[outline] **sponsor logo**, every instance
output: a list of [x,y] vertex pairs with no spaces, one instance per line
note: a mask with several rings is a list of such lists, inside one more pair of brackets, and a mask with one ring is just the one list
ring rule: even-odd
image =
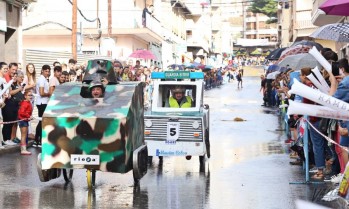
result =
[[176,143],[176,141],[168,140],[166,140],[165,143],[171,145],[175,145]]
[[100,163],[100,156],[98,155],[86,155],[72,154],[71,157],[71,164],[74,165],[99,165]]
[[156,156],[186,156],[187,154],[187,152],[177,150],[173,151],[168,151],[156,149]]

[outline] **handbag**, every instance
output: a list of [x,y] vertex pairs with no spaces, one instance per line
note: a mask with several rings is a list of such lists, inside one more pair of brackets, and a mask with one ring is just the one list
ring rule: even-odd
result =
[[11,100],[17,103],[18,103],[24,100],[24,96],[22,92],[19,92],[14,95],[12,95]]

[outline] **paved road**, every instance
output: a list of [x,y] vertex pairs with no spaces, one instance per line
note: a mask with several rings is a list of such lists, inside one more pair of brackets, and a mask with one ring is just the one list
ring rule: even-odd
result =
[[[182,157],[164,158],[163,164],[159,164],[158,159],[154,159],[146,175],[141,181],[139,187],[134,187],[133,182],[132,172],[123,175],[97,172],[96,189],[89,191],[86,183],[85,170],[75,170],[72,184],[64,184],[63,177],[46,183],[40,183],[36,171],[36,155],[41,151],[37,148],[29,148],[35,155],[28,157],[19,156],[19,153],[7,153],[0,155],[0,208],[103,208],[192,208],[275,209],[290,209],[295,208],[295,200],[300,199],[312,201],[335,208],[341,208],[338,202],[332,203],[327,203],[320,200],[324,193],[330,189],[331,185],[320,185],[288,184],[292,182],[304,182],[304,174],[300,166],[289,166],[288,148],[283,142],[285,138],[280,130],[278,118],[274,109],[261,108],[261,96],[258,92],[259,88],[259,77],[244,77],[244,89],[237,89],[236,81],[205,92],[205,101],[210,105],[211,117],[211,158],[206,160],[205,172],[199,172],[199,160],[194,157],[189,161]],[[239,122],[233,122],[235,117],[239,117],[247,121]],[[256,70],[253,74],[258,75],[260,71]]]

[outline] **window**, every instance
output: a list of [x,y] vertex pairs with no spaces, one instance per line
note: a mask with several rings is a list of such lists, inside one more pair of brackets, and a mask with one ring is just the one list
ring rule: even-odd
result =
[[[195,107],[196,103],[195,99],[196,95],[196,86],[194,85],[171,85],[165,84],[167,85],[159,85],[159,93],[158,95],[159,97],[157,106],[160,107],[170,108],[170,104],[171,96],[173,100],[177,96],[178,98],[182,96],[183,98],[181,105],[189,100],[190,104],[191,102],[191,107]],[[178,93],[179,95],[173,95],[174,93]],[[180,95],[181,91],[183,95]]]

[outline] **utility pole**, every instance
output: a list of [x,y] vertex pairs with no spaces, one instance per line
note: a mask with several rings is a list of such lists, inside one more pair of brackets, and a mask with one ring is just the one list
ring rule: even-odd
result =
[[77,60],[77,0],[73,0],[72,17],[72,40],[71,38],[72,44],[72,51],[73,59],[76,60]]
[[110,37],[112,33],[112,11],[111,13],[112,8],[112,4],[111,0],[108,0],[108,37]]

